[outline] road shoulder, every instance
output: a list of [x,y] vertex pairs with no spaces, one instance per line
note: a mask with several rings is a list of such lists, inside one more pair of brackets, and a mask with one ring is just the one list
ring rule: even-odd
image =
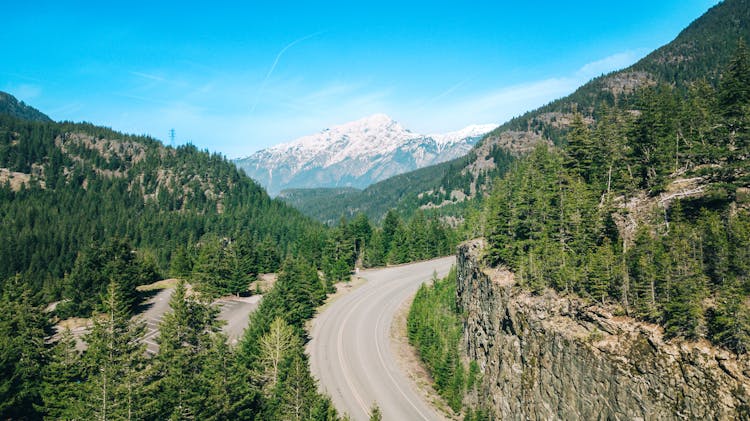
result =
[[413,294],[401,303],[394,316],[390,331],[391,343],[393,354],[400,369],[413,383],[425,401],[430,403],[446,420],[458,421],[462,419],[461,414],[455,414],[443,399],[433,387],[434,382],[429,372],[421,360],[416,349],[408,342],[407,329],[407,319],[410,307],[416,294]]

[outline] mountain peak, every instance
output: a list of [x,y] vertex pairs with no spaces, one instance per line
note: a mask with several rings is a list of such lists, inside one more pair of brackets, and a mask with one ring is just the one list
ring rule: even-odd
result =
[[371,115],[358,120],[356,121],[360,122],[366,122],[372,124],[378,125],[382,125],[389,124],[395,122],[393,119],[386,114],[382,113],[378,113]]

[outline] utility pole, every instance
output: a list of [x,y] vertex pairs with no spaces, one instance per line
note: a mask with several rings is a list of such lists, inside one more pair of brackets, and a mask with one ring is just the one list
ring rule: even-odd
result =
[[175,146],[175,129],[173,128],[169,130],[170,140],[170,144],[173,149]]

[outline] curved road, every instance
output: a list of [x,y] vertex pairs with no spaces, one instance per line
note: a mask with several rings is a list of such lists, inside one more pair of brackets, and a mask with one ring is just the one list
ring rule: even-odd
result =
[[390,334],[393,317],[399,306],[436,272],[439,277],[445,276],[455,261],[453,256],[434,260],[390,268],[363,271],[358,275],[368,281],[364,285],[333,302],[329,307],[314,319],[311,334],[312,339],[308,346],[312,372],[320,381],[321,389],[331,396],[336,407],[340,412],[347,413],[355,420],[368,420],[370,407],[376,402],[380,408],[385,420],[440,420],[444,418],[426,402],[416,390],[416,386],[399,368],[392,350]]

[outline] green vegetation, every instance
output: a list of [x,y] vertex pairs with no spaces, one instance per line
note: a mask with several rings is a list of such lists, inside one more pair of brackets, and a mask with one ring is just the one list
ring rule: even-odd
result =
[[[420,198],[420,194],[432,190],[438,191],[443,179],[449,178],[446,173],[452,174],[465,165],[466,157],[450,161],[392,177],[374,184],[363,190],[331,189],[295,189],[279,197],[310,217],[331,225],[342,217],[351,218],[362,212],[373,221],[381,221],[389,210],[394,209],[405,217],[409,217],[426,201]],[[434,212],[438,215],[442,214],[455,215],[457,212],[450,211],[441,213]]]
[[[467,165],[474,160],[475,156],[473,152],[463,157],[389,178],[361,190],[349,188],[292,189],[283,191],[279,198],[307,215],[324,223],[332,225],[341,218],[352,218],[361,212],[376,223],[381,221],[390,210],[394,210],[406,218],[411,218],[416,212],[422,212],[429,217],[463,217],[484,198],[482,190],[475,200],[461,201],[450,195],[454,190],[469,195],[473,184],[483,185],[493,178],[503,175],[514,159],[511,154],[500,148],[492,148],[486,159],[492,158],[496,164],[495,167],[477,174],[464,170]],[[441,205],[435,208],[430,205]]]
[[[745,301],[750,297],[750,272],[747,265],[750,246],[750,210],[746,196],[750,181],[750,74],[750,58],[742,41],[716,89],[704,82],[695,82],[685,92],[663,84],[640,91],[635,114],[630,108],[602,107],[595,125],[589,127],[579,115],[564,138],[568,143],[564,150],[540,146],[497,183],[486,209],[487,258],[491,263],[506,265],[516,272],[521,284],[537,292],[549,288],[589,297],[594,302],[619,304],[626,314],[662,324],[668,335],[710,339],[739,353],[747,352],[750,342],[750,311]],[[639,227],[634,235],[624,235],[622,230],[631,218]],[[661,193],[677,196],[663,208],[656,196]],[[623,204],[639,196],[641,205],[629,210]],[[691,179],[694,184],[680,188],[672,182]]]
[[416,211],[409,221],[404,222],[395,210],[389,210],[381,227],[373,227],[369,220],[363,213],[357,214],[351,222],[342,219],[337,227],[332,228],[323,251],[323,262],[322,269],[329,284],[348,280],[351,271],[355,266],[374,267],[389,264],[400,264],[448,255],[452,253],[458,241],[457,232],[434,217],[429,219],[422,212]]
[[447,277],[441,280],[433,278],[432,285],[422,285],[418,291],[409,312],[407,323],[409,342],[417,348],[421,358],[427,366],[434,380],[436,389],[454,411],[459,412],[463,409],[463,395],[477,384],[478,368],[476,363],[466,366],[460,357],[460,343],[462,335],[462,319],[456,306],[456,273],[454,267]]
[[32,304],[28,290],[18,278],[5,284],[0,301],[2,340],[0,344],[0,359],[3,363],[0,415],[3,419],[188,419],[338,420],[337,414],[329,399],[319,394],[304,352],[305,338],[302,327],[325,297],[325,286],[313,267],[298,258],[285,261],[276,285],[264,298],[239,346],[231,346],[220,330],[217,309],[211,306],[205,294],[189,293],[183,281],[179,283],[172,294],[170,309],[159,326],[158,353],[150,357],[145,353],[144,322],[132,318],[132,308],[123,298],[117,281],[110,282],[96,312],[92,314],[94,326],[84,339],[88,347],[77,352],[74,339],[68,330],[55,342],[49,344],[45,339],[50,333],[48,315]]

